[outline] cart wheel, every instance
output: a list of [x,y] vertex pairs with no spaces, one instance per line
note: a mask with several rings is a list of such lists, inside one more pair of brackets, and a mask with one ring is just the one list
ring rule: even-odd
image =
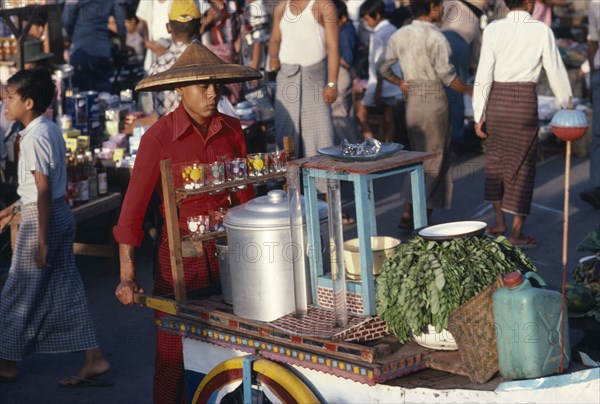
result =
[[[253,377],[252,396],[252,402],[273,403],[319,403],[319,400],[307,385],[286,368],[274,362],[264,359],[257,359],[252,364]],[[197,404],[210,403],[244,403],[242,380],[243,376],[243,365],[244,357],[237,357],[225,361],[213,368],[202,381],[195,393],[192,402]]]

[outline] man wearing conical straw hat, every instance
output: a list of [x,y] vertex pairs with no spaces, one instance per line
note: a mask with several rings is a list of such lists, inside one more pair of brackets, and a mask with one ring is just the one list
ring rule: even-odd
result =
[[[118,223],[113,232],[120,249],[120,282],[116,289],[116,297],[124,304],[134,304],[134,293],[144,293],[143,289],[136,281],[134,248],[140,245],[143,237],[142,224],[151,194],[156,188],[161,199],[159,162],[170,158],[174,171],[174,184],[176,188],[182,187],[181,167],[191,164],[210,163],[224,159],[246,156],[246,144],[239,120],[219,113],[217,107],[223,84],[261,78],[260,72],[252,68],[224,62],[197,41],[192,41],[169,70],[144,78],[136,87],[136,91],[150,91],[175,90],[181,97],[181,102],[175,111],[161,118],[146,132],[142,138]],[[181,337],[157,330],[157,348],[154,379],[154,402],[169,403],[185,402],[185,390],[183,386],[183,361]],[[230,196],[233,203],[242,203],[254,196],[251,188],[233,193],[224,192],[211,195],[203,194],[185,200],[180,206],[179,227],[182,234],[189,233],[186,219],[191,216],[206,215],[220,208],[228,208]],[[219,277],[214,241],[204,244],[205,255],[195,258],[183,258],[185,284],[187,288],[194,289],[207,286]],[[165,226],[160,238],[153,294],[162,295],[173,293],[173,287],[168,240]],[[156,316],[160,317],[165,314],[157,311]]]

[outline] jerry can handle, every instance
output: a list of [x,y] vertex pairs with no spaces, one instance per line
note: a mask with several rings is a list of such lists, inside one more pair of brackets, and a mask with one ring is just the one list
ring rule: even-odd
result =
[[536,273],[531,271],[530,271],[523,274],[524,278],[528,279],[532,278],[536,280],[536,281],[540,286],[542,288],[546,289],[547,285],[545,281]]

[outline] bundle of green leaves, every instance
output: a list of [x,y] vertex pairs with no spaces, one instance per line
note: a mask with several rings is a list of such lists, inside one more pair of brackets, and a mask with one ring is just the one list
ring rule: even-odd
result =
[[581,261],[575,268],[572,276],[574,280],[596,293],[600,291],[600,224],[595,229],[588,234],[586,236],[577,246],[577,251],[588,251],[594,254],[594,255],[585,260]]
[[440,241],[432,241],[417,237],[398,247],[393,256],[384,262],[377,280],[377,302],[378,316],[387,322],[389,331],[398,337],[401,343],[410,340],[412,331],[419,335],[430,323],[439,332],[447,327],[448,318],[452,312],[493,282],[497,275],[517,271],[526,272],[535,270],[534,266],[521,250],[513,247],[503,235],[496,238],[485,236],[472,236]]

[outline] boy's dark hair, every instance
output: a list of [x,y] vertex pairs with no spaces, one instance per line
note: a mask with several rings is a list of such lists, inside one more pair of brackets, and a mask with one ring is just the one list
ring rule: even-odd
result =
[[336,6],[338,15],[338,19],[340,19],[343,17],[349,18],[348,16],[348,12],[347,7],[344,1],[340,0],[334,0],[334,5]]
[[360,18],[364,18],[367,14],[369,17],[374,18],[379,14],[382,18],[386,18],[386,12],[385,3],[381,0],[367,0],[359,7],[359,12]]
[[22,100],[32,99],[34,103],[33,109],[35,113],[40,115],[44,113],[51,104],[54,98],[56,88],[49,71],[41,69],[32,69],[30,70],[21,70],[8,79],[7,84],[15,89],[16,93],[20,96]]
[[34,25],[44,26],[47,22],[47,16],[43,13],[37,13],[34,17],[29,20],[31,20],[31,24]]
[[138,23],[138,19],[136,15],[136,10],[134,7],[128,6],[125,9],[125,20],[134,20]]
[[507,7],[511,10],[518,8],[523,6],[530,1],[536,1],[534,0],[505,0],[505,3]]
[[429,14],[432,6],[437,6],[442,3],[442,0],[411,0],[411,6],[414,18],[415,17],[425,16]]
[[169,20],[169,23],[173,31],[176,35],[185,35],[191,38],[195,37],[199,33],[200,25],[200,18],[196,19],[193,19],[187,22],[176,21],[174,20]]

